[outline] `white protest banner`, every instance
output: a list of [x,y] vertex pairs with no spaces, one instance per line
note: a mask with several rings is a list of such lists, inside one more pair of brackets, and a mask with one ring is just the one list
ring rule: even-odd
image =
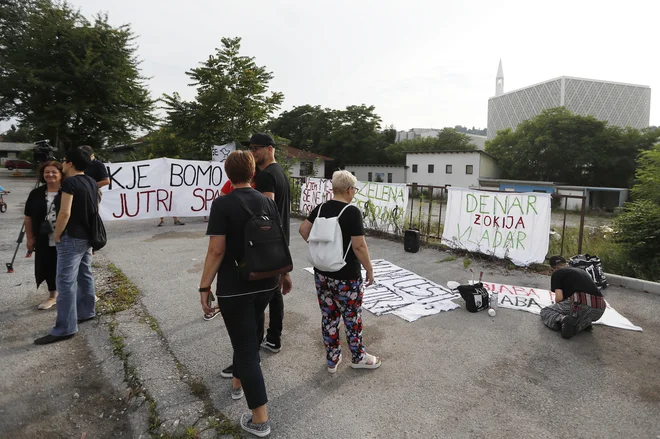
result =
[[[356,193],[352,203],[361,210],[366,228],[387,232],[399,233],[403,227],[405,212],[408,201],[408,191],[405,183],[387,183],[365,182],[358,181]],[[307,178],[301,189],[300,214],[307,215],[319,204],[333,198],[331,180],[316,178]]]
[[[376,315],[394,314],[408,322],[412,322],[422,317],[436,314],[442,311],[448,311],[461,307],[452,300],[461,297],[458,293],[422,277],[410,271],[397,266],[385,260],[380,259],[372,261],[375,283],[364,290],[362,307]],[[313,268],[304,268],[308,272],[313,273]],[[367,276],[363,270],[363,279]]]
[[[539,315],[542,308],[552,305],[555,301],[554,293],[548,290],[523,287],[484,282],[483,284],[486,289],[491,292],[498,291],[498,306],[504,308],[514,309],[533,313]],[[607,308],[601,319],[593,323],[624,329],[636,331],[642,331],[642,328],[634,325],[626,318],[613,309],[606,300]]]
[[99,209],[103,221],[156,218],[166,216],[208,216],[212,202],[220,193],[221,186],[227,181],[223,162],[191,161],[162,158],[150,160],[106,164],[111,183],[103,189],[103,197]]
[[536,262],[543,262],[548,251],[551,214],[551,198],[549,194],[535,193],[501,193],[449,187],[448,193],[447,209],[442,242],[448,246],[510,259],[516,265],[524,266]]
[[224,162],[230,153],[236,150],[235,141],[227,144],[216,146],[218,145],[212,147],[212,152],[211,156],[212,156],[211,160],[218,162]]

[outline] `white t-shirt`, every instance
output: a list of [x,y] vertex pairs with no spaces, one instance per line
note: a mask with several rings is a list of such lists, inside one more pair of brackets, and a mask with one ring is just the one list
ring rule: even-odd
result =
[[[47,208],[46,220],[50,221],[53,227],[53,231],[55,229],[56,217],[56,212],[54,202],[56,196],[58,192],[48,192],[47,190],[46,194]],[[54,247],[56,244],[54,238],[54,233],[49,233],[49,246]]]

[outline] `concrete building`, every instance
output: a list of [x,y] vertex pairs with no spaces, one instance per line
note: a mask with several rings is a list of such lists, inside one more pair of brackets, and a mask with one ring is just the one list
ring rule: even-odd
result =
[[7,159],[16,159],[21,152],[30,150],[34,149],[35,145],[31,143],[22,143],[4,142],[0,142],[0,165],[4,165],[4,161]]
[[577,115],[587,116],[591,115],[600,120],[607,121],[610,125],[642,129],[649,127],[650,113],[651,89],[647,86],[563,76],[505,93],[503,89],[504,77],[500,60],[496,81],[496,95],[488,100],[488,115],[487,136],[489,140],[495,137],[498,131],[508,128],[514,129],[522,122],[534,117],[545,109],[563,106]]
[[406,183],[409,170],[407,166],[403,165],[346,165],[345,169],[353,174],[360,181],[369,181],[391,183]]
[[495,158],[489,154],[482,151],[445,151],[443,152],[412,152],[406,154],[406,164],[408,168],[407,183],[411,184],[441,186],[448,185],[467,188],[479,188],[479,178],[498,178],[499,172]]
[[[397,133],[396,142],[418,138],[437,137],[441,129],[429,128],[414,128],[408,131],[398,131]],[[470,138],[472,143],[480,150],[485,150],[485,142],[488,137],[479,135],[472,134],[465,134]]]
[[325,176],[326,166],[326,162],[334,160],[328,157],[302,150],[290,146],[280,145],[276,148],[282,148],[286,153],[291,177],[313,177],[322,178]]

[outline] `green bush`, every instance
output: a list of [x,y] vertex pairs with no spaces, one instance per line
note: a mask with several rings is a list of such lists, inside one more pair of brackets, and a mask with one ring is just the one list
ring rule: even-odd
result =
[[[600,227],[596,228],[585,228],[581,254],[597,255],[601,260],[604,270],[609,273],[655,281],[660,280],[660,262],[659,257],[639,260],[631,251],[628,245],[619,241],[622,232],[612,231],[607,228]],[[567,259],[578,254],[579,227],[567,227],[565,232],[563,254]],[[561,254],[561,238],[550,240],[548,256]]]
[[637,277],[654,280],[660,279],[660,205],[648,200],[639,200],[628,204],[614,222],[615,233],[614,238],[615,242],[621,245],[630,260],[639,272]]

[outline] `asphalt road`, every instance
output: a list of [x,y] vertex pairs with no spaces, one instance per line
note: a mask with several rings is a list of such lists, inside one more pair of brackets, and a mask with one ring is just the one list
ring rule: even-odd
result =
[[[364,311],[364,341],[369,352],[383,357],[383,366],[376,371],[353,370],[344,363],[335,375],[327,374],[321,337],[320,316],[311,275],[301,269],[307,266],[304,241],[297,234],[298,221],[293,223],[291,247],[295,262],[293,291],[285,298],[285,319],[282,352],[261,354],[268,395],[274,438],[334,438],[343,436],[373,438],[656,438],[660,433],[660,321],[656,315],[660,307],[660,296],[617,288],[606,289],[608,302],[635,324],[645,328],[641,333],[599,326],[568,341],[543,326],[537,315],[501,308],[494,319],[484,313],[470,314],[462,308],[409,323],[395,316],[376,316]],[[108,222],[109,244],[102,252],[142,290],[142,299],[151,315],[157,319],[174,355],[209,387],[214,406],[236,421],[247,408],[244,400],[234,401],[230,398],[230,382],[221,378],[218,372],[231,362],[231,347],[220,316],[211,322],[203,322],[197,289],[208,240],[202,218],[182,218],[186,226],[174,226],[168,219],[165,227],[156,228],[157,220]],[[427,248],[416,254],[404,253],[402,244],[368,237],[372,259],[383,258],[443,285],[449,280],[465,281],[470,275],[463,269],[462,258],[450,262],[438,263],[446,254]],[[475,261],[471,268],[485,271],[484,281],[534,287],[548,287],[549,277],[517,270],[510,271]],[[1,247],[3,258],[8,258],[9,238],[16,225],[9,226],[0,216]],[[25,199],[28,189],[9,186],[16,203]]]

